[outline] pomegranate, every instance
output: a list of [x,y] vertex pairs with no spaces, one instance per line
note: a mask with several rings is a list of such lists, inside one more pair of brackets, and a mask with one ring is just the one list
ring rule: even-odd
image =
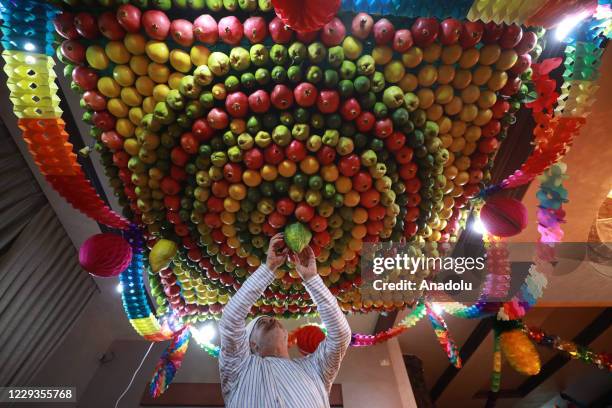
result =
[[343,102],[340,113],[344,120],[349,121],[355,120],[361,113],[361,108],[359,102],[355,98],[351,98]]
[[207,116],[207,120],[209,124],[213,129],[222,130],[228,126],[229,122],[228,114],[223,110],[219,108],[214,108],[209,111]]
[[290,108],[293,104],[294,100],[293,96],[293,92],[286,86],[281,84],[277,84],[273,89],[270,96],[272,105],[278,109],[282,110]]
[[78,32],[75,27],[74,20],[74,14],[69,12],[63,12],[56,17],[53,22],[54,27],[57,33],[62,37],[66,39],[76,39],[80,36]]
[[525,54],[519,55],[517,60],[515,64],[511,67],[510,72],[518,76],[530,68],[532,60],[531,55],[527,53]]
[[269,94],[264,90],[258,90],[249,95],[248,100],[249,108],[255,113],[266,113],[270,108],[271,103]]
[[210,45],[217,43],[219,33],[218,29],[218,25],[215,19],[211,15],[207,14],[198,17],[193,23],[194,27],[194,34],[197,40]]
[[301,141],[297,140],[293,140],[285,149],[285,155],[287,158],[289,160],[297,163],[303,161],[307,154],[307,150],[305,146]]
[[244,153],[244,162],[247,168],[254,170],[261,168],[264,164],[264,156],[262,152],[257,148],[252,148]]
[[305,44],[309,44],[315,41],[316,40],[319,33],[319,31],[312,31],[308,32],[297,32],[296,35],[297,40]]
[[142,23],[144,27],[146,34],[152,39],[161,41],[166,39],[169,33],[171,23],[169,19],[165,13],[159,10],[149,10],[144,12],[142,18]]
[[275,43],[284,44],[289,43],[292,39],[293,35],[293,31],[287,26],[276,16],[273,20],[271,20],[268,26],[269,31],[272,38]]
[[225,102],[226,110],[232,117],[236,118],[240,118],[244,117],[248,113],[248,109],[249,105],[247,96],[242,92],[235,92],[228,95]]
[[411,30],[415,44],[421,47],[427,46],[433,43],[437,37],[439,29],[439,25],[438,21],[434,18],[418,18],[414,23],[411,28]]
[[514,48],[521,40],[523,35],[522,28],[515,24],[506,26],[504,31],[499,40],[499,45],[503,48],[507,49]]
[[189,47],[193,44],[194,40],[194,28],[192,23],[184,19],[179,19],[172,21],[170,27],[170,34],[174,41],[178,44],[185,47]]
[[461,34],[462,29],[462,25],[460,21],[452,18],[444,19],[440,24],[440,32],[439,30],[440,42],[444,45],[450,45],[454,44],[458,42]]
[[140,9],[130,4],[122,4],[117,10],[116,17],[118,21],[122,28],[131,33],[135,33],[139,31],[141,27],[141,13]]
[[98,38],[99,32],[95,17],[91,13],[82,12],[75,15],[74,21],[74,25],[76,30],[79,34],[85,38],[92,40]]
[[395,29],[393,25],[388,19],[382,18],[376,22],[373,26],[374,35],[375,43],[378,45],[385,45],[389,43],[394,39]]
[[482,38],[482,42],[486,44],[494,44],[498,42],[504,31],[504,24],[497,24],[491,21],[484,25],[484,30]]
[[333,19],[322,28],[320,37],[323,44],[329,47],[335,46],[340,44],[344,38],[346,34],[346,29],[344,25],[341,20],[336,17]]
[[537,43],[537,36],[535,32],[527,31],[523,33],[522,38],[516,46],[515,51],[520,55],[528,53],[534,49]]
[[252,44],[259,43],[263,42],[267,35],[267,26],[266,22],[264,18],[259,16],[249,17],[244,23],[244,35]]
[[114,13],[110,12],[106,12],[98,17],[98,27],[101,33],[107,38],[113,41],[121,40],[125,35],[125,31],[118,22],[116,17]]
[[109,131],[114,129],[116,121],[115,117],[105,110],[101,111],[97,111],[93,113],[92,121],[95,126],[103,131]]
[[305,82],[296,86],[294,90],[294,94],[295,100],[298,105],[302,107],[311,107],[316,103],[318,92],[316,88],[312,83]]
[[374,24],[374,21],[372,17],[366,13],[360,12],[353,18],[351,26],[351,34],[357,38],[364,40],[370,35]]
[[465,49],[473,47],[481,40],[483,34],[484,28],[484,24],[480,21],[473,22],[469,21],[464,23],[462,29],[460,37],[460,42],[461,46]]
[[334,113],[338,110],[340,99],[338,92],[330,90],[324,90],[319,93],[317,100],[317,107],[321,113],[326,114]]
[[327,145],[323,145],[317,152],[316,157],[317,155],[317,159],[321,165],[328,165],[333,163],[336,157],[336,152],[335,148]]
[[401,29],[395,32],[392,46],[394,51],[401,53],[406,52],[413,44],[413,40],[411,31],[407,29]]
[[85,92],[82,98],[85,103],[87,107],[95,111],[100,111],[106,109],[106,98],[97,91],[95,90]]
[[75,64],[81,64],[85,59],[85,47],[79,42],[75,40],[64,40],[61,45],[61,51],[62,55],[70,61]]
[[241,41],[244,30],[242,24],[237,17],[233,16],[223,17],[219,22],[218,27],[219,38],[225,43],[231,45],[238,45]]
[[78,65],[80,66],[76,66],[72,72],[72,78],[75,83],[82,89],[86,91],[90,90],[94,90],[97,86],[98,76],[93,70],[82,65]]

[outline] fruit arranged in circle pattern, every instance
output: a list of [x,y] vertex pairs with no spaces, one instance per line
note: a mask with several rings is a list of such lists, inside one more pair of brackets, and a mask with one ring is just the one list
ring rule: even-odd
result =
[[[359,253],[365,242],[406,240],[431,246],[456,240],[470,201],[488,181],[491,160],[528,89],[531,61],[540,54],[536,33],[513,26],[421,18],[399,25],[361,13],[346,21],[335,18],[317,33],[295,33],[270,13],[241,19],[232,15],[203,14],[192,21],[171,18],[161,10],[145,10],[126,4],[97,16],[84,12],[58,16],[58,34],[65,39],[57,49],[76,90],[83,92],[82,103],[112,184],[132,219],[146,226],[151,245],[163,237],[182,246],[172,270],[167,268],[151,278],[151,286],[162,313],[170,306],[187,319],[218,314],[231,295],[264,259],[269,237],[291,224],[300,223],[312,233],[310,244],[317,257],[319,272],[346,311],[389,310],[405,306],[401,295],[374,302],[360,300]],[[277,278],[252,312],[292,316],[309,313],[312,306],[292,265],[286,264],[276,272]]]

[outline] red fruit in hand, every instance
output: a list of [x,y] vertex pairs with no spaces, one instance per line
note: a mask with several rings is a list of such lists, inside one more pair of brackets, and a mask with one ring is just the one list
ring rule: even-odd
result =
[[408,51],[412,46],[414,42],[413,40],[411,31],[407,29],[401,29],[396,31],[394,35],[392,47],[394,51],[401,53]]
[[387,118],[376,121],[375,125],[375,129],[374,132],[377,137],[382,139],[386,138],[393,133],[393,124],[391,119],[390,118]]
[[358,101],[354,98],[350,98],[343,103],[341,108],[340,113],[344,120],[351,121],[357,118],[361,113],[361,108]]
[[484,31],[482,37],[482,42],[486,44],[496,44],[504,32],[504,24],[497,24],[492,21],[484,24]]
[[465,49],[473,47],[481,40],[484,30],[484,24],[480,21],[473,22],[469,21],[463,23],[462,30],[460,36],[460,45]]
[[89,90],[93,90],[97,87],[98,75],[93,70],[82,65],[80,65],[75,67],[72,73],[72,78],[75,83],[82,89],[86,91]]
[[170,28],[170,34],[174,41],[178,44],[185,47],[189,47],[193,44],[194,40],[194,28],[192,23],[184,19],[178,19],[173,21],[172,22]]
[[225,43],[231,45],[238,45],[241,41],[244,30],[243,25],[237,17],[233,16],[228,16],[222,18],[218,23],[219,38]]
[[271,164],[276,165],[283,161],[284,157],[283,149],[274,143],[265,148],[264,153],[265,162]]
[[406,136],[401,132],[395,132],[389,136],[385,141],[385,145],[388,150],[393,152],[396,151],[400,150],[405,144],[406,140]]
[[356,118],[356,125],[357,129],[361,132],[368,132],[374,127],[376,120],[374,115],[370,112],[363,112]]
[[296,86],[294,90],[294,94],[295,100],[298,105],[302,107],[310,107],[315,104],[317,100],[318,92],[316,88],[313,84],[307,82],[303,82]]
[[326,114],[334,113],[338,110],[340,99],[338,92],[330,90],[324,90],[319,93],[317,100],[317,107],[321,113]]
[[220,130],[224,129],[228,126],[229,122],[229,118],[227,113],[223,110],[218,108],[214,108],[209,111],[207,116],[207,120],[210,126],[214,129]]
[[514,48],[522,40],[523,34],[522,28],[515,24],[507,25],[499,41],[499,45],[503,48],[507,49]]
[[169,33],[171,23],[169,19],[166,14],[162,11],[158,10],[148,10],[143,13],[142,18],[142,24],[144,28],[147,35],[152,39],[161,41],[165,40]]
[[207,14],[198,17],[194,22],[194,35],[198,41],[211,45],[215,44],[217,42],[219,34],[218,25],[215,19],[211,15]]
[[328,47],[332,47],[340,44],[344,38],[346,34],[346,29],[343,23],[339,18],[335,17],[321,29],[320,38],[324,45]]
[[268,26],[268,29],[274,43],[285,44],[289,43],[292,39],[293,35],[293,31],[287,26],[276,16],[273,20],[271,20]]
[[419,47],[427,46],[433,43],[438,36],[439,26],[437,19],[433,18],[418,18],[414,23],[411,28],[412,36],[416,45],[421,46]]
[[114,13],[110,12],[106,12],[98,17],[98,28],[101,33],[107,38],[113,41],[121,40],[125,35],[125,31],[118,22],[116,17]]
[[364,171],[361,171],[352,177],[352,185],[353,189],[359,192],[364,192],[368,190],[372,187],[372,178],[370,174]]
[[367,38],[370,34],[372,30],[374,23],[373,17],[365,13],[361,12],[356,15],[353,19],[351,25],[351,34],[357,38],[363,40]]
[[141,12],[139,8],[134,6],[130,4],[123,4],[117,9],[117,13],[116,15],[118,23],[128,32],[135,33],[139,31],[141,27]]
[[99,34],[98,26],[95,17],[91,14],[86,12],[82,12],[76,14],[74,18],[74,25],[76,30],[79,34],[87,39],[93,40],[97,38]]
[[444,45],[450,45],[454,44],[458,42],[462,31],[462,24],[459,20],[450,18],[443,20],[440,24],[440,29],[439,36],[440,42]]
[[292,215],[296,207],[296,205],[291,199],[287,197],[284,197],[277,200],[276,205],[276,209],[279,213],[283,215],[288,216]]
[[309,222],[315,215],[315,211],[313,207],[304,202],[301,202],[297,204],[295,211],[295,215],[298,220],[302,222]]
[[244,36],[253,44],[259,43],[263,42],[266,37],[268,33],[267,25],[266,21],[263,17],[259,16],[255,16],[253,17],[249,17],[244,23],[243,30],[244,28]]
[[359,171],[361,164],[359,156],[355,154],[349,154],[351,155],[343,156],[340,160],[338,166],[339,169],[342,174],[347,177],[351,177],[355,175]]
[[264,90],[258,90],[248,96],[248,100],[249,108],[255,113],[266,113],[270,108],[271,103],[269,94]]
[[252,148],[244,153],[243,161],[248,169],[256,170],[260,168],[264,165],[264,156],[260,149],[256,148]]
[[62,37],[66,39],[76,39],[80,36],[74,24],[74,14],[69,12],[62,12],[61,14],[57,15],[53,22],[54,27],[57,33]]
[[294,100],[293,96],[293,92],[286,85],[279,84],[274,87],[270,96],[271,100],[273,106],[280,110],[284,110],[290,108],[293,104]]
[[198,119],[193,122],[192,128],[192,133],[196,136],[199,141],[207,141],[211,139],[214,135],[214,129],[210,126],[206,120],[202,119]]
[[246,95],[242,92],[233,92],[227,96],[225,104],[226,110],[232,117],[237,118],[242,118],[246,116],[248,112],[249,103]]
[[335,159],[336,155],[336,150],[332,147],[327,145],[323,145],[317,152],[316,156],[318,161],[320,165],[328,165],[333,163]]
[[297,140],[292,140],[290,144],[285,148],[285,155],[288,160],[295,162],[300,162],[306,157],[307,153],[307,149],[301,141]]
[[231,183],[237,183],[241,182],[242,176],[242,172],[240,164],[236,163],[227,163],[224,165],[223,172],[224,178]]
[[374,37],[376,45],[387,45],[392,42],[395,34],[395,28],[391,22],[387,18],[382,18],[375,23],[373,27]]

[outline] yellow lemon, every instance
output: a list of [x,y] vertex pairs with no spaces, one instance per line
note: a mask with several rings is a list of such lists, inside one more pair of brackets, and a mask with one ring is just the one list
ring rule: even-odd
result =
[[437,103],[441,104],[445,104],[450,103],[454,96],[454,91],[452,86],[448,85],[441,85],[436,88],[435,95],[435,99]]
[[168,79],[170,75],[170,71],[168,67],[162,64],[156,63],[149,64],[147,74],[154,82],[159,83],[167,83]]
[[127,33],[124,39],[124,44],[126,48],[131,54],[136,55],[141,55],[145,53],[146,39],[142,34],[136,33]]
[[107,103],[107,110],[113,115],[118,118],[123,118],[127,116],[129,111],[128,107],[121,99],[117,98],[111,98]]
[[454,88],[459,89],[463,89],[469,85],[471,83],[472,79],[472,75],[470,71],[463,69],[459,69],[461,70],[457,70],[454,78],[452,82]]
[[97,70],[105,70],[109,65],[109,59],[102,47],[95,45],[90,45],[86,50],[86,59],[88,64],[93,68]]
[[123,42],[119,41],[111,41],[106,44],[105,51],[111,61],[117,64],[127,64],[132,56],[125,46]]
[[481,48],[480,52],[480,56],[478,62],[482,65],[491,65],[496,63],[501,54],[501,47],[497,44],[487,44]]
[[132,123],[136,125],[140,124],[141,120],[144,115],[143,111],[141,107],[133,107],[129,109],[128,117]]
[[442,65],[438,67],[438,83],[441,84],[448,84],[452,82],[455,76],[455,67],[452,65]]
[[495,91],[497,91],[504,87],[507,82],[508,78],[508,76],[506,72],[502,71],[494,71],[491,77],[487,82],[487,86],[490,90]]
[[372,50],[371,55],[377,65],[385,65],[389,63],[392,59],[393,55],[393,51],[391,47],[387,46],[377,46]]
[[103,77],[98,80],[97,87],[100,92],[106,97],[111,98],[117,97],[120,95],[121,87],[113,78],[109,77]]
[[125,118],[119,118],[116,123],[116,127],[117,133],[121,135],[122,137],[127,138],[133,136],[135,132],[135,128],[134,125],[129,119]]
[[169,87],[172,89],[179,89],[181,80],[184,76],[184,74],[178,72],[174,72],[169,76],[168,83]]
[[121,98],[124,103],[132,107],[141,105],[142,101],[142,97],[134,87],[126,87],[121,90]]
[[165,42],[151,40],[146,43],[145,51],[148,57],[153,61],[162,64],[168,61],[169,57],[169,51],[168,47]]
[[141,76],[136,80],[135,84],[136,90],[143,96],[151,96],[153,93],[153,89],[155,85],[153,81],[147,76]]
[[495,65],[496,69],[502,71],[506,71],[510,69],[514,65],[518,59],[518,55],[513,49],[509,49],[503,51],[500,56]]
[[191,70],[192,66],[190,55],[186,52],[179,49],[175,49],[170,52],[169,58],[171,66],[175,68],[177,71],[185,73],[189,72]]
[[433,65],[426,65],[420,69],[417,76],[418,80],[420,86],[425,86],[425,87],[433,85],[437,81],[438,73],[436,67]]
[[463,48],[458,44],[455,44],[443,47],[440,58],[443,64],[451,65],[456,63],[460,58],[463,52]]
[[470,68],[478,62],[480,53],[476,48],[471,48],[464,51],[459,60],[459,66],[464,69]]
[[408,68],[413,68],[419,65],[423,59],[423,53],[420,47],[413,46],[409,50],[402,54],[402,61],[404,65]]
[[163,84],[157,84],[153,89],[153,98],[158,102],[165,101],[170,89],[167,85]]
[[134,72],[130,68],[129,66],[125,65],[117,65],[113,70],[113,77],[118,84],[123,87],[131,86],[134,82],[135,78]]
[[386,81],[390,83],[397,83],[402,79],[405,74],[405,68],[400,61],[392,61],[385,66],[384,71],[384,76]]
[[438,43],[433,43],[423,49],[423,59],[424,61],[429,63],[433,63],[439,60],[441,55],[442,50],[442,46]]
[[471,84],[464,88],[461,92],[461,97],[464,103],[469,103],[467,104],[475,103],[478,99],[480,95],[480,88],[473,84]]
[[410,73],[405,73],[405,74],[399,82],[398,85],[404,92],[411,92],[415,90],[417,88],[418,84],[418,79],[414,74]]
[[194,45],[190,50],[190,55],[191,61],[194,66],[207,65],[209,56],[211,52],[207,47],[200,45]]
[[493,70],[490,66],[482,65],[478,65],[474,70],[472,76],[472,81],[475,85],[482,86],[486,84],[491,77]]
[[129,65],[133,72],[137,75],[147,75],[147,72],[150,61],[145,55],[139,55],[131,57]]

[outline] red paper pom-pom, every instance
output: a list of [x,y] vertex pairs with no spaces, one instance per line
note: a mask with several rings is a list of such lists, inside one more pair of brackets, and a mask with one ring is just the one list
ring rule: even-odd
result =
[[301,354],[305,355],[313,353],[317,348],[320,343],[325,339],[325,334],[319,326],[313,325],[302,326],[296,333],[295,336],[297,343],[298,348]]
[[498,196],[488,200],[481,210],[480,217],[487,231],[494,236],[503,237],[508,237],[516,235],[526,228],[528,220],[527,210],[521,202],[515,199]]
[[79,251],[79,261],[81,265],[85,270],[94,275],[100,277],[108,277],[117,276],[125,270],[131,261],[132,255],[132,248],[124,238],[119,235],[111,233],[95,234],[84,242]]
[[276,13],[283,23],[295,31],[300,32],[310,32],[318,30],[333,19],[341,5],[341,0],[310,0],[306,1],[300,0],[271,0]]

